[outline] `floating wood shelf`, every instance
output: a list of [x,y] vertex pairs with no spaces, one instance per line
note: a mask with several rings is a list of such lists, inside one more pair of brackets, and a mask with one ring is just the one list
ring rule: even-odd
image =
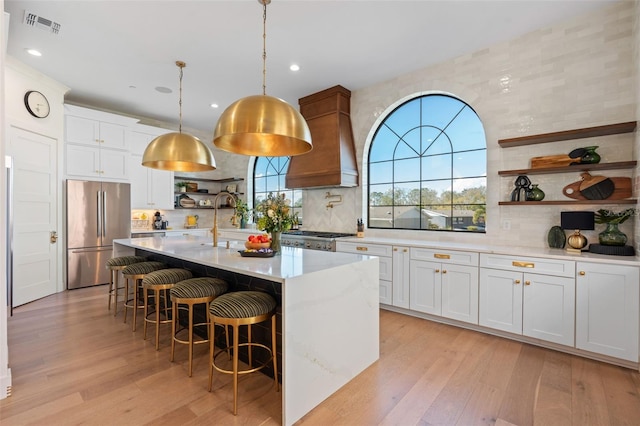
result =
[[506,170],[500,171],[497,173],[501,176],[511,176],[528,175],[543,174],[566,173],[601,170],[610,170],[629,169],[633,168],[637,165],[637,161],[626,161],[622,162],[601,163],[593,164],[580,164],[569,166],[528,169]]
[[566,201],[561,200],[547,201],[501,201],[497,204],[502,205],[515,205],[520,206],[527,205],[525,206],[544,205],[596,205],[619,204],[636,204],[638,199],[624,199],[622,200],[588,200]]
[[588,138],[600,136],[628,133],[635,131],[636,127],[636,121],[628,122],[570,130],[534,135],[505,139],[498,140],[498,144],[504,148],[559,141]]
[[182,176],[174,175],[174,179],[177,180],[192,181],[207,182],[222,183],[240,181],[244,181],[244,178],[235,178],[237,177],[219,179],[199,178],[184,176]]

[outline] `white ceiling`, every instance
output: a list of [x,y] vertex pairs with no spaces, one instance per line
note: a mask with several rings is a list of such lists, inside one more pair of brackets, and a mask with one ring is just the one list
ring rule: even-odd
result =
[[[11,14],[8,44],[8,54],[69,87],[67,101],[178,124],[178,71],[175,60],[185,61],[183,84],[183,127],[211,133],[220,113],[234,101],[244,96],[262,93],[262,7],[257,0],[96,1],[37,1],[5,0],[5,10]],[[356,90],[463,54],[472,52],[531,31],[605,6],[618,0],[429,0],[418,1],[274,0],[267,8],[267,94],[282,98],[296,107],[299,98],[338,84]],[[25,10],[61,24],[60,34],[56,35],[22,24]],[[25,48],[36,48],[44,54],[38,58],[26,54]],[[159,86],[172,88],[173,94],[163,94],[154,89]],[[302,69],[296,73],[288,69],[291,63],[298,63]],[[208,107],[213,101],[221,105],[217,110]]]

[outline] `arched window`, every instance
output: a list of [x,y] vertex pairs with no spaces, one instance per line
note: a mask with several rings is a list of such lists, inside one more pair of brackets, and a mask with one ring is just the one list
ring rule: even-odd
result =
[[484,232],[486,215],[486,141],[483,126],[475,111],[466,103],[454,97],[440,94],[428,94],[411,99],[401,104],[387,115],[376,130],[370,145],[368,164],[368,228],[378,228]]
[[285,187],[285,178],[289,163],[290,157],[257,157],[254,164],[253,181],[253,200],[254,206],[264,200],[270,192],[274,193],[284,193],[286,199],[291,200],[292,209],[290,214],[297,215],[299,223],[301,225],[303,216],[302,201],[302,191],[298,189],[290,189]]

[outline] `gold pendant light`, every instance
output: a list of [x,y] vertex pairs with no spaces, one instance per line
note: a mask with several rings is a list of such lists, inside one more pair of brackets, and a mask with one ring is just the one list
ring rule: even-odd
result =
[[257,0],[263,7],[263,94],[243,98],[230,105],[222,114],[215,128],[213,142],[216,147],[229,152],[245,155],[260,156],[292,156],[306,153],[312,149],[311,135],[306,121],[298,111],[283,100],[266,95],[266,9],[271,0]]
[[211,151],[203,142],[196,137],[182,132],[182,86],[183,68],[187,65],[181,61],[175,61],[180,70],[180,89],[179,100],[180,111],[179,120],[179,132],[174,132],[162,135],[152,140],[145,150],[142,161],[142,165],[147,167],[164,170],[191,172],[211,171],[216,168],[215,160]]

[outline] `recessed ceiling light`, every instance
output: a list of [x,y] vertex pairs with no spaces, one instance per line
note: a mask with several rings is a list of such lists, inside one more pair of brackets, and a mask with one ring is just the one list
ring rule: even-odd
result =
[[300,68],[299,65],[295,64],[293,64],[290,66],[290,70],[293,71],[299,71]]
[[135,89],[138,88],[134,85],[130,85],[129,88],[131,89]]
[[42,56],[42,53],[39,51],[35,49],[25,49],[28,54],[39,57]]
[[220,106],[216,103],[213,103],[209,105],[211,106],[209,107],[213,108],[217,108]]
[[172,91],[171,89],[166,87],[159,86],[155,88],[155,90],[161,93],[167,94],[172,93]]

